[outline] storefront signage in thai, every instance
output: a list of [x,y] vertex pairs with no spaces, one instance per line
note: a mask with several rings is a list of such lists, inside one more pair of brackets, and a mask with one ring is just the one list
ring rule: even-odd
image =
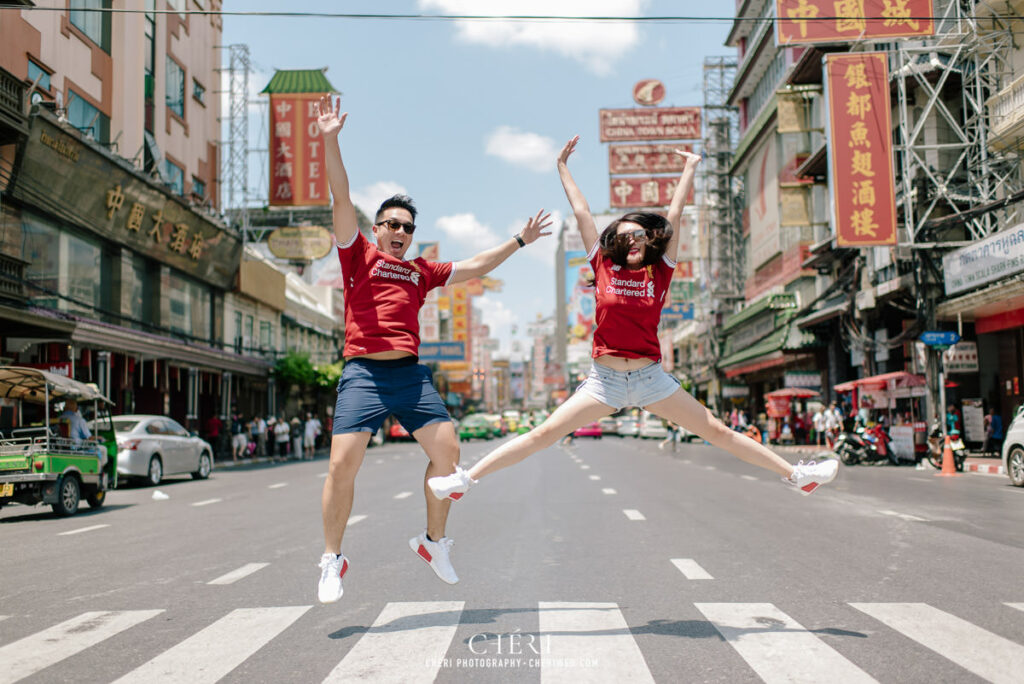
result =
[[228,289],[232,286],[238,267],[242,247],[239,239],[209,217],[192,209],[181,199],[169,194],[169,190],[141,175],[126,162],[118,162],[82,142],[75,132],[65,130],[45,113],[32,116],[32,127],[11,194],[17,198],[46,209],[69,224],[83,228],[218,287]]
[[270,174],[269,204],[273,206],[322,206],[330,203],[326,176],[324,148],[317,121],[316,108],[322,93],[295,93],[281,94],[271,93],[270,98]]
[[1024,222],[978,241],[970,246],[953,251],[943,257],[943,265],[945,294],[950,295],[969,290],[1019,272],[1024,271]]
[[829,181],[833,198],[833,221],[839,246],[847,247],[896,245],[896,217],[890,113],[890,93],[886,53],[846,53],[826,55],[826,62],[829,117],[828,153],[831,166]]
[[858,41],[896,37],[934,35],[933,0],[776,0],[776,41],[778,45]]
[[655,140],[695,140],[701,138],[701,107],[664,107],[648,109],[599,109],[600,142],[648,141]]

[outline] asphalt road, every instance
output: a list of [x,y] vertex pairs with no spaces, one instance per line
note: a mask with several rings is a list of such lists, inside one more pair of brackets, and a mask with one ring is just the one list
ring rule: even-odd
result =
[[[0,682],[315,682],[328,681],[459,682],[925,682],[1022,681],[1024,651],[1024,489],[1012,488],[1006,477],[971,474],[949,479],[908,467],[844,467],[835,482],[804,498],[776,478],[705,445],[682,445],[677,452],[659,450],[655,442],[607,437],[549,449],[484,481],[453,506],[448,528],[460,584],[447,586],[409,549],[408,540],[424,528],[422,477],[425,459],[415,444],[390,444],[369,450],[357,483],[357,496],[343,550],[352,562],[340,603],[321,607],[315,598],[322,544],[319,502],[327,460],[216,470],[209,481],[171,480],[156,488],[169,498],[154,501],[152,487],[127,488],[110,493],[105,508],[58,520],[45,508],[8,507],[0,511]],[[471,463],[497,442],[464,444],[462,461]]]

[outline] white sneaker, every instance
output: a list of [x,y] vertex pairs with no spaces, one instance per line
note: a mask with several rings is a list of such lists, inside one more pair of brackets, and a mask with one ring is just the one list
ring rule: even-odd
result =
[[349,561],[342,555],[337,555],[329,553],[324,553],[318,565],[322,570],[318,588],[318,598],[321,603],[332,603],[338,601],[343,595],[342,579],[349,568]]
[[435,542],[427,539],[425,531],[416,537],[409,540],[409,547],[422,559],[428,563],[438,577],[443,581],[449,584],[456,584],[459,580],[450,561],[450,549],[454,542],[449,537],[444,537]]
[[801,461],[794,467],[794,471],[790,478],[783,478],[782,481],[798,488],[803,495],[809,495],[821,485],[829,483],[836,477],[839,465],[837,460],[830,459],[819,463],[812,461],[806,464]]
[[477,480],[473,480],[461,467],[456,466],[456,470],[452,475],[433,477],[428,479],[428,485],[435,497],[441,500],[447,499],[455,501],[459,500],[468,490],[470,486],[477,483]]

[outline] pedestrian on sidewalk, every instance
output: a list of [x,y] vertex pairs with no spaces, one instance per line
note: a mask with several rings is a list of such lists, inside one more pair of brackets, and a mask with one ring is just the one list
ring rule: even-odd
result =
[[256,444],[256,456],[261,458],[267,456],[267,424],[262,416],[257,415],[254,419],[253,424],[253,434]]
[[283,462],[288,460],[288,450],[290,435],[290,428],[283,414],[276,420],[273,430],[275,445],[275,456],[277,460]]
[[817,446],[822,446],[826,426],[826,422],[823,405],[819,405],[817,410],[813,415],[811,421]]
[[[429,290],[481,277],[495,268],[515,252],[538,239],[551,222],[541,209],[518,234],[499,245],[456,263],[433,262],[421,257],[407,261],[404,256],[412,244],[417,210],[410,197],[398,194],[382,202],[374,217],[373,232],[376,244],[372,244],[358,229],[355,208],[350,197],[349,182],[339,147],[339,134],[347,117],[332,96],[325,96],[317,104],[318,129],[323,139],[326,172],[333,199],[333,226],[343,278],[345,321],[344,364],[333,421],[329,470],[322,494],[324,541],[318,596],[322,603],[336,602],[343,594],[342,579],[349,565],[340,551],[352,505],[354,482],[369,441],[391,413],[418,442],[429,459],[424,478],[452,473],[459,459],[458,439],[446,407],[432,382],[431,369],[418,363],[419,339],[418,316]],[[440,579],[453,585],[458,580],[448,555],[452,541],[444,535],[449,505],[426,493],[427,529],[409,541],[411,550],[427,562]],[[399,170],[405,150],[392,150],[390,164]]]
[[245,455],[248,443],[248,432],[243,417],[236,409],[232,414],[230,418],[231,422],[230,426],[232,453],[233,462],[236,462]]
[[564,145],[556,165],[595,276],[596,328],[593,334],[592,369],[586,380],[542,425],[492,451],[468,471],[457,468],[455,474],[431,478],[427,484],[438,499],[459,499],[479,478],[519,462],[578,427],[634,405],[673,422],[744,461],[778,473],[786,483],[807,494],[836,477],[837,461],[793,466],[760,443],[730,429],[680,386],[679,382],[662,368],[658,328],[664,303],[675,267],[683,208],[690,193],[700,156],[677,149],[685,164],[665,218],[652,212],[631,212],[612,223],[599,235],[586,200],[569,172],[567,163],[579,140],[577,135]]
[[313,460],[315,453],[316,438],[320,435],[322,426],[319,420],[314,416],[312,412],[307,411],[304,429],[304,439],[303,443],[305,448],[304,457],[305,460]]
[[294,416],[291,420],[289,424],[291,444],[291,457],[296,460],[302,460],[303,456],[303,435],[304,431],[302,422],[298,416]]
[[1004,437],[1002,420],[996,408],[993,405],[984,420],[986,437],[982,448],[983,454],[987,455],[994,452],[997,457],[1001,457],[1002,445]]

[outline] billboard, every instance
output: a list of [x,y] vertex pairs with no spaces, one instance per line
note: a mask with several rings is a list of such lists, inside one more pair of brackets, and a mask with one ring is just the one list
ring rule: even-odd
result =
[[701,138],[701,107],[665,107],[650,109],[599,109],[600,142],[606,142],[689,139],[694,140]]
[[676,144],[643,144],[613,145],[609,146],[609,174],[662,174],[667,173],[680,174],[685,166],[685,159],[681,156],[674,153],[674,149],[681,149],[692,153],[694,147],[690,144],[680,143]]
[[767,140],[753,156],[753,162],[747,171],[746,188],[750,230],[750,241],[749,258],[750,268],[754,270],[761,266],[781,251],[781,242],[779,224],[779,195],[777,149],[776,135],[769,135]]
[[568,330],[567,335],[570,356],[574,358],[581,356],[585,358],[589,357],[593,332],[595,325],[595,300],[593,280],[594,275],[585,250],[572,250],[565,253],[566,263],[565,291]]
[[267,240],[268,249],[275,257],[292,261],[311,261],[319,259],[329,254],[333,245],[332,235],[326,228],[318,226],[281,227],[271,232]]
[[829,118],[828,153],[830,164],[829,181],[832,193],[833,219],[839,247],[883,246],[896,244],[896,216],[888,70],[885,53],[834,53],[826,56],[826,83]]
[[330,203],[324,160],[324,148],[317,123],[316,106],[323,93],[294,93],[282,94],[270,93],[270,143],[269,204],[273,206],[324,206]]
[[776,44],[780,45],[857,41],[912,36],[929,36],[934,34],[933,0],[776,0]]

